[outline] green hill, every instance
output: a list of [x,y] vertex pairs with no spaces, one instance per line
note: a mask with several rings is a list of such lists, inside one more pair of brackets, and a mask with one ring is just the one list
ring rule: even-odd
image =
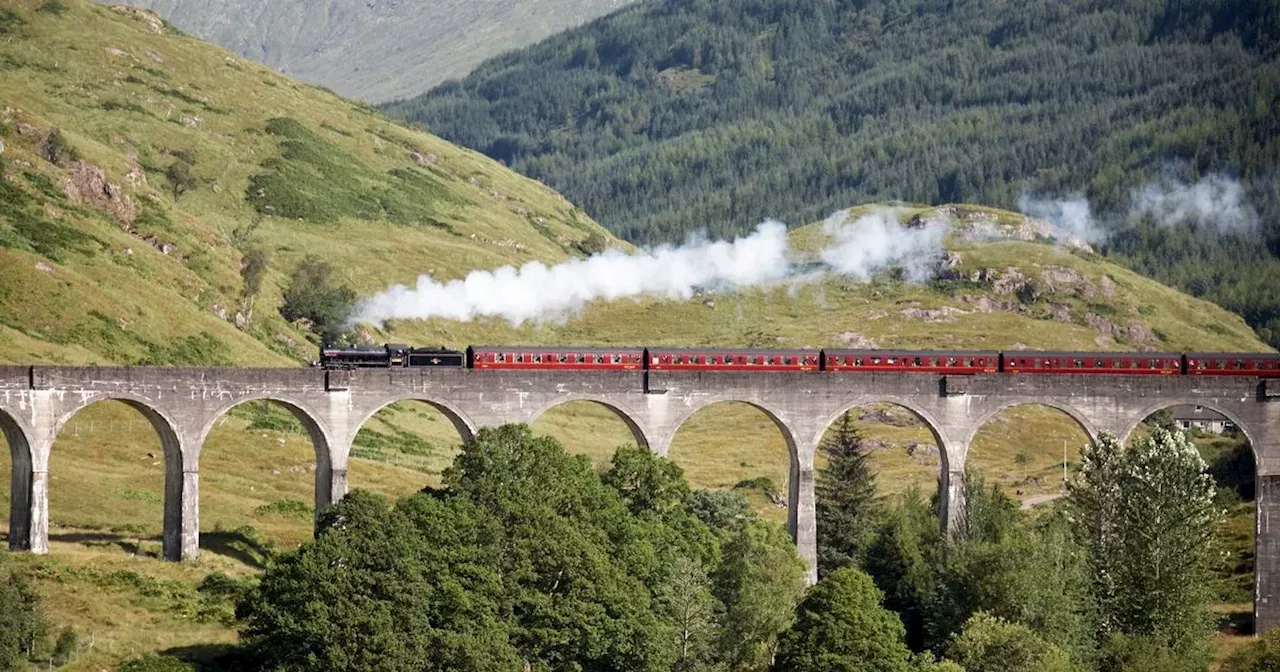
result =
[[456,0],[424,2],[341,0],[320,4],[298,0],[207,2],[200,0],[131,0],[121,3],[151,9],[181,29],[302,80],[330,88],[344,95],[368,101],[385,101],[419,94],[448,79],[461,77],[485,59],[501,52],[522,47],[569,27],[583,24],[634,0]]
[[[578,244],[601,229],[561,196],[476,154],[390,123],[369,109],[280,76],[268,69],[174,32],[149,13],[73,2],[30,2],[0,6],[0,289],[0,362],[291,364],[314,356],[302,333],[276,315],[281,284],[306,255],[315,254],[334,265],[341,279],[361,291],[373,291],[410,268],[447,273],[528,260],[556,261],[578,254]],[[244,254],[256,248],[271,254],[261,295],[254,302],[244,296],[241,271]],[[185,164],[195,181],[172,171]],[[187,189],[175,198],[175,180]]]
[[[816,3],[797,0],[646,2],[517,52],[492,59],[463,80],[383,108],[556,187],[615,233],[637,242],[680,240],[690,230],[706,229],[721,236],[745,231],[767,216],[794,224],[814,220],[848,204],[893,199],[924,203],[978,202],[1014,208],[1025,190],[1058,197],[1082,192],[1117,230],[1106,251],[1142,272],[1217,302],[1266,328],[1280,345],[1280,205],[1280,126],[1275,111],[1280,103],[1280,9],[1270,0],[979,1],[891,0]],[[1128,216],[1133,188],[1174,177],[1188,183],[1217,172],[1241,179],[1244,198],[1261,213],[1261,230],[1220,236],[1214,227],[1218,211],[1199,226],[1161,227],[1144,216]]]

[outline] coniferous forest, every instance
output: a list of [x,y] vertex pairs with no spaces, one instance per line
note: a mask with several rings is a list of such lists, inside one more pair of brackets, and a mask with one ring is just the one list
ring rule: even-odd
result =
[[[1083,194],[1112,233],[1102,248],[1138,270],[1239,312],[1275,344],[1280,338],[1280,79],[1280,5],[1271,0],[824,0],[670,0],[644,3],[485,64],[461,82],[448,82],[423,97],[388,104],[385,111],[496,158],[562,192],[615,232],[640,243],[680,240],[694,230],[722,236],[743,232],[769,216],[797,225],[867,201],[972,202],[1015,208],[1022,193],[1053,197]],[[1163,226],[1127,213],[1132,191],[1154,180],[1193,181],[1214,173],[1241,180],[1260,227],[1223,234],[1204,223]]]

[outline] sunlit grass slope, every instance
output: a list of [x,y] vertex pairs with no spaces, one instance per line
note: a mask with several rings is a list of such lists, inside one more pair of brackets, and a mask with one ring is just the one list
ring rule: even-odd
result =
[[[151,14],[124,12],[78,0],[23,0],[0,5],[0,340],[0,362],[291,364],[314,356],[302,333],[276,316],[281,284],[306,254],[318,254],[335,265],[342,280],[365,293],[427,270],[453,277],[475,267],[569,258],[590,234],[607,235],[594,222],[549,189],[427,134],[394,125],[365,106],[344,100],[169,29]],[[261,247],[272,255],[263,290],[252,305],[242,294],[241,265],[244,250]],[[169,178],[172,165],[190,165],[195,183]],[[175,180],[190,188],[175,198]]]

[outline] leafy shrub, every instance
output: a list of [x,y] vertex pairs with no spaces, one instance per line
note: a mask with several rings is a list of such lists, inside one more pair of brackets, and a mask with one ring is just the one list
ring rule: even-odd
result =
[[19,15],[11,10],[4,8],[0,8],[0,35],[4,35],[15,34],[20,27],[25,24],[25,20]]
[[247,298],[256,296],[260,290],[263,279],[268,266],[270,257],[269,252],[259,247],[254,247],[245,251],[241,271],[241,275],[244,285],[244,294]]
[[58,0],[46,0],[37,11],[44,13],[48,13],[60,16],[68,10],[68,6]]
[[1071,672],[1073,668],[1066,653],[1057,647],[1044,641],[1025,625],[1009,622],[980,611],[970,618],[947,648],[947,657],[958,663],[968,672]]
[[292,276],[289,285],[285,291],[280,312],[285,319],[291,321],[306,319],[311,323],[313,331],[329,340],[335,337],[345,328],[345,323],[354,308],[356,293],[345,285],[338,284],[333,278],[334,270],[332,265],[313,255],[306,258]]
[[5,559],[0,556],[0,669],[22,669],[22,662],[33,654],[33,645],[43,640],[46,627],[40,615],[40,596],[32,589],[24,576],[14,572]]
[[79,160],[79,156],[59,128],[54,128],[41,145],[41,149],[44,156],[50,163],[61,167]]
[[191,165],[180,159],[172,163],[168,168],[165,173],[176,201],[184,194],[197,188],[201,182],[195,174]]
[[1220,668],[1221,672],[1270,672],[1274,670],[1280,670],[1280,628],[1273,628],[1264,633],[1254,642],[1235,651],[1225,660]]
[[297,500],[289,499],[282,499],[254,508],[254,513],[259,516],[270,517],[277,517],[302,520],[307,520],[313,518],[313,510],[311,505]]

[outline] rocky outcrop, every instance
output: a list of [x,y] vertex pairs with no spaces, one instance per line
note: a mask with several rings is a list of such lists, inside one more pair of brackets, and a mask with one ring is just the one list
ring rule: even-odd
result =
[[64,184],[64,194],[74,202],[86,204],[110,214],[128,231],[132,231],[132,226],[137,216],[137,206],[129,196],[125,194],[120,186],[109,181],[103,169],[80,160],[72,165],[71,174]]

